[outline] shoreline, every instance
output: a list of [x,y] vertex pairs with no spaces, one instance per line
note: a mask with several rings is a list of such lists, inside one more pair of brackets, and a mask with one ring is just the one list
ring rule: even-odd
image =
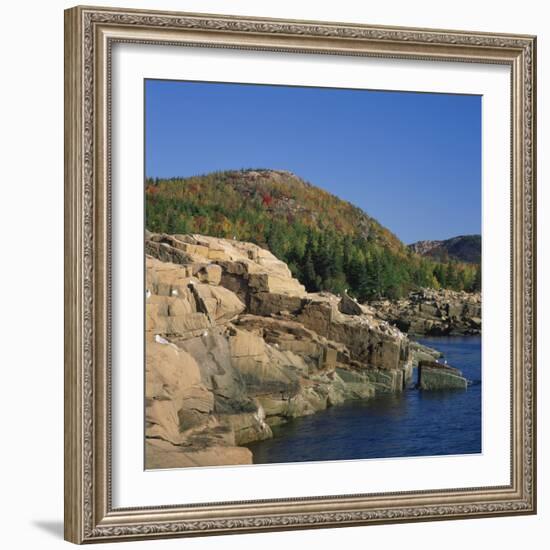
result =
[[[340,458],[329,452],[329,458],[324,457],[299,460],[294,459],[282,460],[278,458],[284,445],[290,449],[290,456],[294,456],[291,447],[300,444],[300,440],[295,437],[295,432],[308,431],[303,424],[321,424],[329,419],[337,429],[338,422],[345,429],[349,416],[353,419],[360,416],[368,422],[370,415],[380,416],[380,409],[398,410],[406,404],[408,400],[422,394],[422,390],[415,388],[413,383],[403,392],[399,394],[380,394],[362,401],[349,401],[339,405],[332,410],[327,409],[316,413],[317,417],[306,418],[302,417],[290,420],[288,424],[278,427],[272,440],[253,442],[246,445],[253,455],[253,464],[285,464],[322,461],[327,460],[350,460],[396,458],[405,458],[421,456],[443,456],[456,453],[452,451],[430,454],[426,454],[422,451],[412,454],[403,454],[399,451],[389,455],[380,454],[373,456],[372,446],[365,452],[367,456],[349,456],[345,451]],[[472,344],[481,339],[479,335],[428,337],[435,342],[433,346],[437,346],[437,340],[448,342]],[[452,399],[460,395],[451,390],[442,392],[428,392],[428,399]],[[276,459],[270,459],[265,458],[270,446],[276,448]],[[316,443],[323,441],[328,445],[326,436],[320,434]],[[481,387],[481,381],[477,379],[473,385]],[[258,454],[263,456],[258,462]],[[322,447],[318,446],[319,452],[322,452]],[[340,419],[337,423],[333,417]],[[481,452],[474,449],[472,453]],[[442,352],[440,357],[446,357]]]
[[273,428],[297,417],[308,416],[349,401],[368,399],[380,394],[401,394],[411,382],[413,367],[421,361],[438,359],[436,353],[415,343],[371,305],[359,303],[346,294],[339,296],[327,292],[309,293],[292,275],[287,265],[265,250],[254,244],[199,235],[148,234],[146,245],[147,288],[146,303],[146,468],[231,464],[252,463],[252,457],[243,445],[273,437]]

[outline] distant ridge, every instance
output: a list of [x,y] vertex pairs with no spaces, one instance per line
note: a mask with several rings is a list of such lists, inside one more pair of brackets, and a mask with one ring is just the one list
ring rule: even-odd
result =
[[414,252],[425,257],[430,257],[436,260],[444,262],[450,260],[448,259],[464,262],[477,264],[481,263],[481,235],[476,234],[472,235],[463,235],[444,240],[429,240],[419,241],[409,245],[409,249]]

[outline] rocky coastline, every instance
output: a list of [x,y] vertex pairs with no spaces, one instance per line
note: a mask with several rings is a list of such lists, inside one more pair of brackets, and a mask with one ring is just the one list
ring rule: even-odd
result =
[[473,293],[443,289],[438,290],[423,288],[412,292],[404,299],[392,301],[388,300],[380,300],[371,303],[379,318],[387,321],[409,335],[426,336],[465,335],[480,335],[482,323],[481,318],[481,293],[477,292]]
[[146,465],[148,469],[252,463],[252,454],[245,444],[272,437],[272,427],[295,417],[307,415],[350,400],[370,398],[381,392],[401,392],[411,382],[413,369],[421,360],[437,360],[438,353],[412,341],[394,322],[393,308],[359,304],[348,296],[339,297],[326,292],[310,293],[292,276],[288,267],[269,252],[254,244],[199,235],[146,234]]

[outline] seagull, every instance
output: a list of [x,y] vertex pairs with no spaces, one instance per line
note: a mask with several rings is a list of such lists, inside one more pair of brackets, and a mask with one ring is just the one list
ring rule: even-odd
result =
[[208,336],[208,332],[207,330],[203,332],[202,335],[204,337]]
[[172,289],[171,294],[173,296],[178,296],[178,290],[176,289]]
[[146,291],[146,297],[148,300],[151,296],[151,292],[148,288]]

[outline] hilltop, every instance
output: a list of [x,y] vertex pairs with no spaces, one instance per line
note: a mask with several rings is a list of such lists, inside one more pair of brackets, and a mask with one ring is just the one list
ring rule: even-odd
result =
[[462,262],[481,264],[481,235],[473,234],[475,235],[463,235],[444,240],[429,240],[419,241],[408,246],[415,253],[435,259],[439,261],[447,261],[451,259]]
[[[216,205],[216,216],[210,220],[194,220],[195,225],[205,225],[219,232],[230,233],[223,218],[235,215],[238,210],[249,209],[258,211],[254,221],[265,218],[291,224],[300,224],[317,231],[332,230],[337,231],[344,235],[357,236],[380,243],[396,252],[406,254],[406,247],[395,235],[359,208],[308,182],[288,170],[252,169],[248,170],[227,171],[186,178],[175,178],[160,180],[149,180],[146,188],[150,195],[169,195],[174,199],[191,199],[190,194],[201,194],[200,203]],[[244,214],[243,222],[232,227],[234,234],[225,236],[251,240],[255,237],[255,232],[246,226]],[[180,219],[179,224],[186,225],[185,221]],[[153,227],[156,220],[151,219]]]
[[414,253],[390,231],[361,209],[287,171],[266,169],[248,169],[219,172],[185,178],[148,179],[146,183],[146,226],[149,231],[171,234],[197,233],[210,236],[254,243],[269,250],[288,265],[293,275],[311,292],[327,290],[339,294],[346,292],[362,301],[383,297],[398,298],[415,289],[422,287],[435,288],[444,287],[456,290],[475,290],[478,273],[475,266],[453,261],[443,263]]

